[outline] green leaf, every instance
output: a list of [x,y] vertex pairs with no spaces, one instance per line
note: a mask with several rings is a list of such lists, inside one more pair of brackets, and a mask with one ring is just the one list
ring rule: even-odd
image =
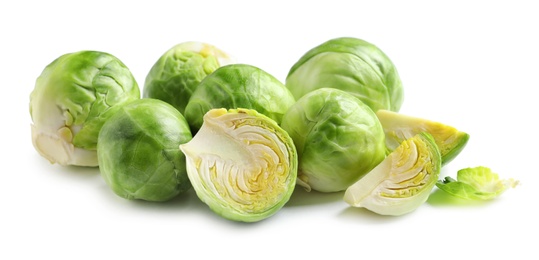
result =
[[457,173],[457,178],[456,180],[450,177],[440,180],[436,184],[437,187],[451,195],[461,198],[471,200],[490,200],[496,198],[508,189],[516,187],[519,183],[517,180],[511,179],[504,180],[499,178],[498,174],[491,171],[491,169],[483,166],[477,166],[479,167],[461,169]]

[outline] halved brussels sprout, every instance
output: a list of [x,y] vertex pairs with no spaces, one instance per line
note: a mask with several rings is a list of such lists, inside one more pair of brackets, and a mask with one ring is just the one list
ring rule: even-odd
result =
[[331,88],[322,88],[313,91],[299,99],[285,114],[281,125],[293,139],[298,151],[299,164],[298,183],[308,190],[312,189],[322,192],[333,192],[345,190],[384,159],[386,151],[384,143],[384,133],[381,125],[373,111],[361,101],[345,91]]
[[245,109],[211,109],[204,117],[204,124],[190,142],[179,146],[185,154],[187,159],[187,169],[188,175],[198,197],[216,213],[225,218],[236,221],[251,222],[260,221],[273,215],[288,201],[295,187],[297,172],[297,154],[292,140],[285,131],[278,126],[275,121],[253,110]]
[[30,96],[30,113],[33,123],[31,127],[33,145],[42,157],[47,159],[52,163],[57,163],[61,165],[94,166],[98,165],[96,149],[99,131],[104,123],[120,106],[134,100],[140,99],[139,87],[129,69],[118,59],[111,54],[95,51],[82,51],[73,53],[64,54],[48,65],[37,79],[35,87]]
[[348,188],[345,193],[344,200],[353,207],[362,207],[379,214],[384,215],[402,215],[413,211],[426,201],[430,194],[438,179],[441,167],[441,158],[438,148],[430,134],[426,133],[420,133],[406,140],[383,160],[379,165],[357,182]]
[[199,84],[188,103],[185,112],[185,116],[191,127],[194,134],[201,126],[203,121],[203,117],[210,109],[219,108],[233,109],[240,108],[253,109],[262,114],[274,120],[279,124],[283,115],[292,104],[296,101],[289,90],[278,80],[268,73],[254,66],[243,64],[234,64],[225,66],[219,68],[209,75]]
[[400,145],[401,142],[421,132],[427,132],[431,134],[439,148],[442,158],[442,165],[445,165],[452,160],[463,150],[469,139],[469,135],[453,127],[437,122],[421,118],[406,115],[386,110],[378,110],[376,114],[382,125],[386,136],[386,145],[389,150],[393,150]]
[[502,179],[488,167],[478,166],[479,167],[461,169],[457,173],[457,180],[446,176],[444,180],[440,180],[435,184],[438,188],[452,195],[463,199],[474,200],[490,200],[496,198],[508,189],[516,187],[519,183],[517,180],[512,179]]
[[164,101],[172,105],[183,114],[190,97],[201,80],[221,66],[233,63],[233,59],[226,53],[212,45],[200,42],[185,42],[176,45],[163,54],[153,66],[146,77],[145,84],[143,91],[143,97],[156,98]]
[[374,111],[381,109],[399,111],[404,98],[401,80],[393,63],[379,48],[372,44],[363,40],[349,37],[343,37],[329,40],[305,53],[291,68],[286,79],[286,84],[296,99],[316,89],[330,87],[346,91],[358,98],[366,104]]
[[192,137],[189,127],[183,116],[172,106],[162,101],[155,99],[140,99],[124,106],[105,123],[100,132],[98,142],[98,157],[101,174],[108,185],[118,196],[128,199],[138,199],[150,201],[166,201],[176,196],[191,187],[186,172],[185,157],[179,149],[179,145],[189,141]]

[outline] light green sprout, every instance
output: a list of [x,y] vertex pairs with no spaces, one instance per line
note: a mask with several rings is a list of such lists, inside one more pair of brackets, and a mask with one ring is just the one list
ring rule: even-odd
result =
[[146,77],[143,93],[143,97],[159,99],[171,104],[183,114],[186,106],[192,94],[200,82],[219,67],[233,63],[233,59],[228,54],[214,46],[203,42],[184,42],[174,46],[162,55],[153,66]]
[[245,64],[233,64],[225,66],[219,68],[209,75],[200,83],[191,97],[185,111],[185,116],[191,127],[192,133],[196,133],[202,124],[204,115],[210,110],[216,108],[222,108],[231,109],[240,108],[253,109],[262,114],[274,120],[279,124],[284,114],[291,105],[295,103],[295,99],[287,88],[278,80],[275,77],[263,70],[254,66]]
[[343,37],[329,40],[313,48],[304,54],[291,68],[286,79],[286,85],[297,99],[316,89],[328,87],[335,88],[349,92],[369,106],[375,112],[380,109],[399,111],[404,98],[402,84],[396,68],[388,56],[375,45],[360,39],[348,37]]
[[105,123],[100,131],[98,143],[98,156],[101,174],[107,184],[118,196],[128,199],[138,199],[150,201],[165,201],[173,198],[191,187],[186,172],[185,158],[178,145],[188,142],[192,137],[189,127],[183,116],[172,106],[162,101],[155,99],[140,99],[124,106]]
[[118,59],[110,54],[96,51],[81,51],[63,55],[58,58],[48,65],[37,79],[35,87],[30,96],[30,113],[33,123],[31,127],[33,145],[40,155],[47,159],[52,163],[57,163],[61,165],[98,166],[96,147],[99,131],[106,120],[111,117],[118,108],[131,101],[140,99],[139,87],[129,69]]
[[311,189],[322,192],[335,192],[344,190],[368,172],[384,159],[386,150],[384,143],[384,133],[381,125],[373,111],[361,101],[347,92],[331,88],[322,88],[313,91],[299,99],[285,114],[281,125],[291,136],[298,150],[299,164],[298,184],[309,190]]

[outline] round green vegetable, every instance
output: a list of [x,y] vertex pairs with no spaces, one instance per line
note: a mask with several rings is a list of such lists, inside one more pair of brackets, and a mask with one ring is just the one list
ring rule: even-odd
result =
[[291,68],[286,79],[286,84],[296,99],[316,89],[327,87],[335,88],[346,91],[363,101],[375,112],[380,109],[399,111],[403,101],[403,87],[396,68],[390,59],[375,45],[360,39],[346,37],[329,40],[305,53]]
[[198,197],[210,207],[214,212],[223,217],[234,221],[253,222],[265,219],[275,214],[289,199],[295,187],[297,174],[297,154],[292,140],[286,132],[273,120],[251,109],[211,109],[204,117],[204,122],[200,130],[191,141],[179,146],[187,158],[187,169],[188,175]]
[[221,66],[232,63],[232,59],[224,52],[212,45],[200,42],[185,42],[176,45],[163,54],[152,67],[146,78],[143,93],[143,97],[156,98],[164,101],[172,105],[183,114],[190,97],[201,80]]
[[288,111],[284,116],[281,126],[287,131],[294,141],[298,152],[299,164],[298,183],[306,188],[324,192],[333,192],[345,190],[384,159],[385,155],[384,134],[382,127],[373,111],[361,101],[345,91],[329,88],[323,88],[313,91],[299,99]]
[[104,124],[99,134],[98,147],[98,156],[101,173],[105,181],[114,192],[121,197],[128,199],[138,199],[150,201],[166,201],[176,196],[191,187],[186,172],[185,157],[179,149],[179,145],[189,141],[192,137],[189,127],[183,116],[172,106],[162,101],[155,99],[140,99],[124,106]]
[[219,68],[202,80],[191,97],[185,111],[185,116],[190,125],[194,134],[201,127],[204,114],[214,108],[222,108],[231,109],[240,108],[253,109],[262,114],[280,123],[283,115],[292,104],[296,101],[289,90],[278,80],[268,73],[254,66],[243,64],[233,64],[225,66]]
[[63,165],[92,166],[98,166],[96,148],[99,131],[106,120],[111,117],[118,108],[131,101],[140,99],[139,87],[129,69],[118,59],[110,54],[96,51],[82,51],[73,53],[64,54],[45,67],[41,75],[37,78],[35,87],[30,96],[30,113],[33,123],[31,128],[33,145],[40,154],[51,162]]

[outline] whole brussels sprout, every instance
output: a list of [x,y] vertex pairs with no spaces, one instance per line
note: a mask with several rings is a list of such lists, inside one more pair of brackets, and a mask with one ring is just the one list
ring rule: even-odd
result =
[[368,172],[384,159],[386,150],[384,140],[384,133],[382,127],[375,114],[367,105],[347,92],[331,88],[322,88],[313,91],[300,98],[288,111],[283,118],[281,126],[293,139],[297,149],[299,162],[298,173],[298,183],[308,189],[312,189],[322,192],[335,192],[344,190]]
[[127,199],[140,199],[150,201],[164,201],[172,198],[191,187],[186,173],[185,156],[179,149],[179,145],[190,141],[192,137],[188,124],[178,110],[165,102],[155,99],[140,99],[124,106],[104,124],[99,134],[98,147],[98,155],[100,170],[105,181],[116,194]]
[[118,59],[111,54],[95,51],[82,51],[73,53],[64,54],[45,67],[41,75],[37,78],[35,87],[30,96],[30,113],[33,123],[31,127],[33,145],[38,152],[52,163],[57,163],[63,165],[94,166],[98,165],[96,149],[99,131],[106,120],[122,105],[134,100],[140,99],[139,87],[129,69]]
[[393,63],[379,48],[372,44],[360,39],[345,37],[330,40],[308,51],[291,68],[286,79],[286,84],[296,99],[318,88],[329,87],[347,91],[364,102],[375,112],[380,109],[399,111],[403,101],[403,90],[401,80]]
[[205,78],[201,82],[192,95],[185,110],[185,116],[191,127],[192,132],[195,133],[201,127],[203,120],[203,116],[210,110],[214,108],[222,108],[231,109],[240,108],[253,109],[260,113],[265,115],[279,123],[281,122],[282,117],[289,107],[295,103],[295,99],[287,88],[278,80],[268,73],[254,66],[243,64],[234,64],[225,66],[219,68]]
[[229,55],[212,45],[200,42],[185,42],[176,45],[163,54],[152,67],[146,78],[143,93],[143,97],[154,98],[164,101],[172,105],[183,114],[190,97],[201,80],[221,66],[232,63],[232,59]]

